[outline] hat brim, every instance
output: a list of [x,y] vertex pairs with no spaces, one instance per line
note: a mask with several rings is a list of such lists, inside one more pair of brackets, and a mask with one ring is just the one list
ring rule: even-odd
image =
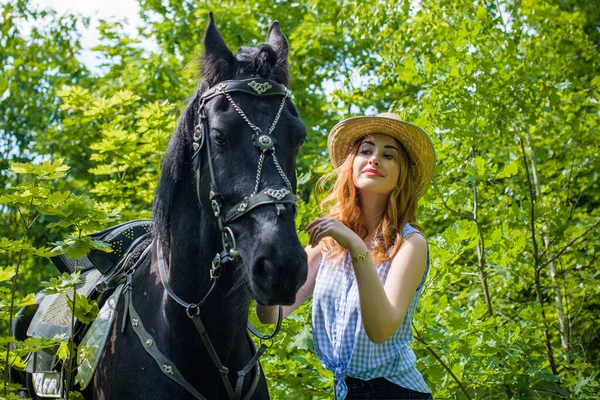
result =
[[419,198],[424,194],[432,178],[435,164],[435,151],[430,138],[422,129],[415,125],[399,120],[382,116],[362,116],[345,119],[333,127],[329,134],[328,143],[329,156],[336,168],[341,166],[359,139],[367,135],[376,133],[388,135],[398,140],[406,150],[411,161],[417,196]]

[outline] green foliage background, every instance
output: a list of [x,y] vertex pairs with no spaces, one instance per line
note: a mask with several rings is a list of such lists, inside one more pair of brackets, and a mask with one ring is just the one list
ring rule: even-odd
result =
[[[182,104],[194,89],[198,76],[198,56],[209,9],[215,13],[219,28],[230,48],[263,42],[269,23],[277,18],[289,40],[293,98],[310,133],[297,161],[302,201],[297,227],[303,227],[319,213],[315,181],[331,168],[326,155],[326,132],[343,117],[394,111],[427,130],[436,148],[437,162],[433,184],[421,202],[419,220],[430,242],[432,269],[414,324],[417,362],[436,398],[600,398],[600,290],[597,263],[600,190],[598,176],[600,77],[600,4],[575,0],[393,1],[364,3],[355,1],[201,1],[139,0],[144,25],[138,36],[158,44],[152,52],[124,33],[124,20],[101,21],[99,31],[102,44],[93,50],[104,64],[97,74],[77,59],[81,49],[79,27],[91,23],[87,18],[38,9],[29,0],[9,0],[0,5],[0,179],[3,191],[0,201],[0,312],[3,350],[7,345],[11,288],[16,284],[16,305],[28,303],[41,282],[58,275],[47,260],[51,243],[78,243],[82,235],[107,222],[107,212],[113,223],[149,216],[163,154]],[[309,303],[286,320],[283,332],[263,360],[273,399],[332,399],[331,378],[312,353]],[[19,344],[22,352],[40,343]]]

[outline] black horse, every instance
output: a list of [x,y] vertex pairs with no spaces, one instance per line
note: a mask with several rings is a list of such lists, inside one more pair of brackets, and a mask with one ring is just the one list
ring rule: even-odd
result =
[[[83,394],[88,399],[192,399],[194,390],[206,399],[228,399],[232,396],[198,331],[196,322],[200,319],[219,359],[229,372],[224,372],[243,398],[264,399],[269,398],[264,376],[258,367],[251,369],[255,351],[247,336],[246,327],[251,297],[266,305],[293,304],[297,290],[305,282],[307,270],[305,253],[299,242],[295,228],[295,157],[306,136],[306,129],[289,97],[288,84],[288,42],[275,21],[269,29],[266,42],[255,48],[241,47],[235,55],[226,46],[210,13],[204,40],[205,52],[202,61],[202,81],[182,114],[168,147],[154,203],[153,238],[149,251],[130,277],[125,296],[118,304],[108,340],[91,383]],[[157,349],[171,361],[169,365],[158,363],[149,352],[148,348]],[[136,329],[141,322],[152,338],[151,342],[141,340]],[[172,379],[174,369],[192,386],[191,391]],[[247,367],[246,379],[238,380],[238,372]],[[258,373],[258,384],[253,383],[253,370]],[[216,287],[210,275],[220,276]],[[122,333],[122,321],[127,321],[126,329]],[[201,306],[195,306],[209,293]],[[134,308],[126,307],[129,300]],[[187,307],[185,301],[194,302]]]
[[[155,241],[166,256],[166,279],[177,296],[188,301],[199,301],[211,287],[210,267],[215,255],[223,249],[219,220],[214,211],[214,197],[218,195],[222,215],[237,207],[251,194],[273,185],[287,186],[295,193],[295,156],[306,135],[306,129],[288,95],[258,96],[241,91],[208,97],[202,96],[225,81],[257,79],[260,91],[271,85],[267,82],[288,86],[288,44],[276,21],[271,25],[265,43],[256,48],[241,48],[235,56],[227,47],[217,29],[211,13],[204,40],[205,50],[202,66],[203,80],[182,115],[168,147],[154,205]],[[251,297],[263,304],[292,304],[298,289],[306,280],[306,256],[295,231],[293,203],[261,204],[227,224],[236,238],[241,258],[223,266],[219,283],[198,311],[221,362],[228,367],[231,382],[237,382],[237,372],[245,367],[254,354],[246,333],[247,316]],[[148,268],[138,268],[132,279],[134,305],[156,345],[176,366],[188,382],[207,399],[224,399],[228,397],[219,373],[186,310],[167,293],[161,282],[156,247]],[[179,399],[192,398],[189,392],[167,377],[145,350],[141,341],[130,328],[123,335],[118,328],[125,306],[120,302],[110,337],[93,380],[93,399]],[[275,143],[260,161],[263,148],[256,143],[258,132],[267,133],[268,127],[273,127],[269,138]],[[260,382],[251,399],[269,398],[265,381],[261,375]],[[197,160],[199,175],[196,183],[194,160],[196,150],[202,155],[207,144],[211,152]],[[204,143],[198,143],[197,131],[204,122]],[[253,382],[251,378],[244,380],[242,393],[246,393]]]

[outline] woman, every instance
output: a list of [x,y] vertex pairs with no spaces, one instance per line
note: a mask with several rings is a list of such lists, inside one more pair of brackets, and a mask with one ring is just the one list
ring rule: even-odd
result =
[[[401,120],[396,114],[384,113],[374,117],[357,117],[340,122],[330,132],[328,143],[329,155],[335,167],[336,180],[331,194],[323,203],[331,205],[328,217],[315,219],[305,230],[311,234],[307,250],[309,269],[307,281],[298,292],[295,304],[284,307],[284,316],[298,308],[309,296],[313,295],[313,334],[316,354],[325,367],[333,371],[336,399],[432,399],[431,394],[415,364],[416,358],[409,345],[412,340],[411,321],[429,269],[429,253],[426,239],[415,227],[418,200],[425,192],[433,174],[435,159],[433,145],[423,130]],[[263,323],[276,322],[276,307],[257,306],[257,313]]]

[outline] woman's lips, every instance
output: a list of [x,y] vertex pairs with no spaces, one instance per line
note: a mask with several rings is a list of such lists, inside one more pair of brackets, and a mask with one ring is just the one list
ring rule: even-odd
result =
[[369,168],[363,170],[363,173],[369,176],[378,176],[383,177],[383,176],[380,172],[375,169]]

